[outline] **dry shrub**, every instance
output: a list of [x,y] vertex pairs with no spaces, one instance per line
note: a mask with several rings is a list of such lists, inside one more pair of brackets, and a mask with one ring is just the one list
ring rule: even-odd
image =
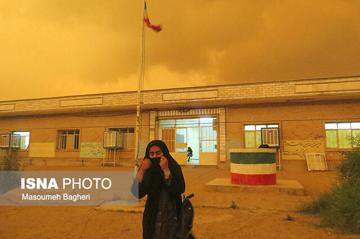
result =
[[330,192],[323,195],[317,200],[309,204],[304,205],[301,211],[308,213],[319,214],[323,220],[325,225],[338,229],[344,232],[353,233],[360,233],[360,151],[355,151],[347,154],[346,159],[341,164],[339,168],[341,175],[341,181],[339,185],[335,186]]

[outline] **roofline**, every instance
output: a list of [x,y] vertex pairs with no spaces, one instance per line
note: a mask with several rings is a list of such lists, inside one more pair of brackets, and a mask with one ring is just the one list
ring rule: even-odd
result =
[[[351,78],[360,78],[360,75],[348,75],[350,76],[330,77],[307,78],[294,79],[290,80],[268,81],[262,81],[250,83],[251,82],[241,83],[222,84],[212,85],[197,86],[183,87],[165,88],[161,89],[154,89],[142,90],[142,92],[155,92],[171,90],[176,90],[209,88],[217,87],[236,86],[252,85],[263,84],[269,84],[283,82],[281,83],[292,82],[306,81],[323,80],[335,80],[333,79],[343,80]],[[111,92],[95,93],[89,94],[71,95],[67,95],[51,97],[30,98],[10,100],[0,100],[0,103],[6,103],[23,101],[42,100],[58,99],[72,97],[89,97],[106,95],[117,94],[128,94],[137,93],[137,90],[133,90],[131,91],[123,91]]]

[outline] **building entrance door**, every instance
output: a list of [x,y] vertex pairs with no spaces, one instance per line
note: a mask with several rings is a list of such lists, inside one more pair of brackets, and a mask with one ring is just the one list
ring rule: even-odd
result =
[[[168,146],[171,153],[180,164],[201,165],[216,165],[218,156],[217,151],[217,130],[215,118],[209,117],[204,118],[197,118],[175,119],[165,119],[159,121],[159,138],[163,140]],[[188,158],[188,149],[191,148],[192,153],[192,157]]]

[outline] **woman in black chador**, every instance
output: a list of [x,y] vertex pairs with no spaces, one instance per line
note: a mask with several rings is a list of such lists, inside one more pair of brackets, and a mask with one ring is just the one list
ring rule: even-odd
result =
[[147,194],[147,199],[143,216],[143,239],[174,239],[176,234],[178,225],[178,217],[181,206],[181,195],[185,190],[185,183],[181,168],[177,162],[172,158],[166,145],[163,141],[155,140],[149,143],[146,149],[145,156],[138,171],[132,187],[132,191],[138,198],[142,198]]

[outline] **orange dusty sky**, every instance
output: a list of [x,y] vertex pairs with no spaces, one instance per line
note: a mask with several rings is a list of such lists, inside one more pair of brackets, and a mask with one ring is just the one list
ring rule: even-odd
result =
[[[184,0],[180,1],[168,0],[148,0],[148,9],[150,18],[153,23],[161,23],[163,31],[159,33],[146,29],[146,73],[145,88],[149,89],[263,81],[275,81],[308,78],[360,75],[360,0],[304,0],[300,1],[288,0]],[[0,81],[0,100],[5,100],[81,94],[136,90],[139,61],[143,0],[0,0]]]

